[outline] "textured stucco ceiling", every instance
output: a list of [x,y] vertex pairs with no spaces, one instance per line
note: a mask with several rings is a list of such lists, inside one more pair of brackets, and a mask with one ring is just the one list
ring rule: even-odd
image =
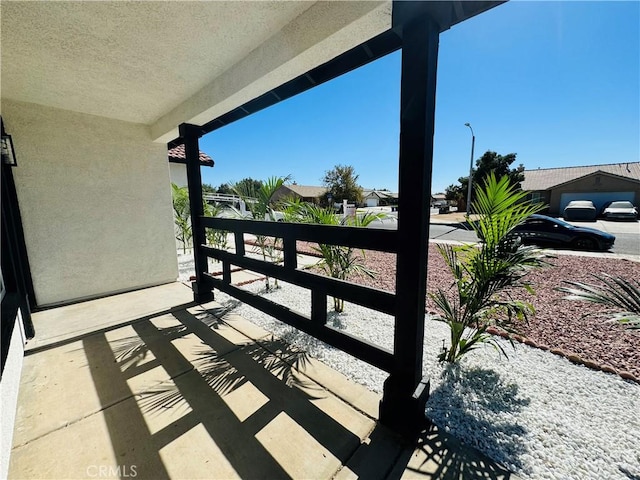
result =
[[154,138],[170,137],[179,122],[206,119],[267,90],[331,58],[387,28],[390,23],[390,6],[384,2],[298,2],[292,1],[168,2],[1,2],[1,93],[4,98],[149,125]]

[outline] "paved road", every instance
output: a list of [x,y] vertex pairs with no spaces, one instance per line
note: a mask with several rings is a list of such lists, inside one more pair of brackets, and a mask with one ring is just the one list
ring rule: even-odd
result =
[[[630,255],[640,255],[640,224],[627,222],[606,222],[600,221],[595,223],[591,222],[588,226],[613,233],[617,238],[611,253]],[[478,240],[474,232],[450,225],[433,223],[430,225],[429,236],[430,239],[446,240],[468,242],[477,242]],[[394,219],[388,219],[381,222],[377,222],[371,226],[377,228],[393,229],[397,228],[397,221]]]
[[[430,226],[429,239],[451,240],[467,242],[476,242],[477,238],[474,232],[448,225],[432,224]],[[640,255],[640,232],[636,233],[613,233],[616,237],[616,241],[611,252],[613,253],[629,255]]]

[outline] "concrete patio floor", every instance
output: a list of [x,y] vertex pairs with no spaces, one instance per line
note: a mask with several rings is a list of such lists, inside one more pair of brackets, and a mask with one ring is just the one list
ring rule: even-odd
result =
[[447,479],[475,478],[508,479],[516,476],[432,426],[413,444],[406,443],[376,422],[380,397],[244,319],[229,313],[216,303],[194,305],[189,287],[176,283],[35,313],[33,318],[37,334],[24,360],[9,474],[10,479],[115,478],[161,479],[165,478],[348,479],[406,478]]

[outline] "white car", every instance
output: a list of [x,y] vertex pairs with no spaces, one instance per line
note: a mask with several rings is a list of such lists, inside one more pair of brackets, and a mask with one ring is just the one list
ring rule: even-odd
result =
[[587,200],[577,200],[575,201],[570,201],[563,211],[564,219],[570,221],[596,221],[596,209],[593,203]]
[[606,204],[602,212],[602,216],[606,219],[623,219],[634,220],[634,221],[638,219],[638,210],[631,202],[627,201],[613,201]]

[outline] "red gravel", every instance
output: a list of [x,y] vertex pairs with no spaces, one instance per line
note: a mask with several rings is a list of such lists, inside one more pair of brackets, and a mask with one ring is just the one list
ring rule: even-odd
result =
[[[520,330],[523,336],[536,344],[559,350],[567,356],[577,356],[584,360],[611,367],[620,372],[628,372],[640,379],[640,330],[632,331],[617,323],[609,322],[594,314],[605,311],[603,307],[589,303],[563,300],[563,293],[553,290],[567,280],[598,283],[591,274],[606,273],[628,279],[640,279],[640,263],[619,259],[566,255],[559,255],[554,259],[549,259],[552,266],[534,271],[527,277],[537,293],[533,297],[522,290],[519,298],[533,303],[536,312]],[[366,251],[364,263],[371,269],[377,272],[376,278],[360,277],[352,280],[358,283],[394,292],[396,267],[395,254]],[[429,244],[428,291],[433,291],[439,287],[446,291],[451,285],[453,279],[435,245]],[[302,253],[312,253],[311,245],[298,241],[298,250]],[[433,313],[436,308],[428,298],[427,311]]]

